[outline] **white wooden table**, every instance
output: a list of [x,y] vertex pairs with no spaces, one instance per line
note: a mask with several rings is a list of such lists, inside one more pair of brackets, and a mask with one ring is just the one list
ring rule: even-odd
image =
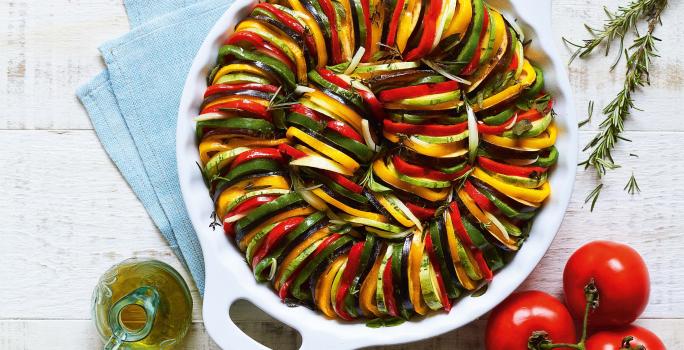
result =
[[[0,349],[94,349],[102,347],[90,319],[90,295],[99,275],[113,264],[131,256],[161,259],[180,269],[180,264],[163,240],[139,202],[102,149],[85,112],[73,94],[76,88],[103,68],[96,46],[127,31],[128,25],[121,0],[0,0]],[[596,180],[591,172],[579,172],[574,196],[561,231],[545,258],[522,289],[540,289],[560,296],[562,268],[569,255],[584,242],[601,238],[626,242],[640,250],[650,267],[652,282],[651,302],[639,323],[655,331],[671,349],[684,349],[684,234],[684,153],[684,123],[681,116],[684,79],[684,33],[678,23],[684,11],[683,2],[673,1],[663,20],[667,29],[658,29],[662,57],[654,61],[651,87],[636,97],[641,108],[627,124],[626,136],[634,141],[622,144],[615,155],[624,167],[610,173],[596,210],[591,214],[582,202]],[[610,59],[599,58],[574,64],[570,70],[578,111],[585,111],[588,100],[593,99],[601,107],[621,88],[621,73],[607,74]],[[584,34],[582,23],[598,24],[602,17],[601,2],[612,8],[625,1],[555,0],[553,16],[556,35],[577,39]],[[234,316],[249,334],[275,349],[294,349],[297,334],[246,304],[234,309]],[[483,347],[483,320],[444,336],[392,349],[478,349]],[[200,301],[195,290],[194,324],[184,349],[216,349],[201,324]],[[633,170],[643,191],[631,198],[622,189]],[[597,126],[596,121],[581,132],[583,143],[591,137]],[[626,156],[635,152],[640,158]]]

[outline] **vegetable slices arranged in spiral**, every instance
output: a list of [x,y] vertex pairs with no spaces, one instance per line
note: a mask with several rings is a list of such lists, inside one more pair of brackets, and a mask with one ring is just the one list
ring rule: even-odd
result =
[[480,0],[288,0],[258,3],[221,46],[216,66],[211,70],[196,126],[202,172],[215,205],[215,216],[229,238],[242,251],[257,280],[271,285],[282,300],[317,309],[327,317],[343,319],[409,317],[439,310],[449,311],[459,297],[486,284],[526,239],[534,215],[550,193],[548,174],[558,157],[552,98],[544,92],[543,72],[524,57],[523,35],[499,11]]

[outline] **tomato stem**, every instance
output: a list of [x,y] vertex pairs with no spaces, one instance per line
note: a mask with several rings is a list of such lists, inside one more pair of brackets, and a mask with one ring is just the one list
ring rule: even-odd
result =
[[[588,324],[589,315],[590,311],[598,307],[599,303],[599,292],[596,286],[593,277],[584,289],[586,302],[585,306],[585,310],[582,323],[582,330],[581,337],[578,343],[574,344],[566,343],[553,343],[549,338],[547,333],[542,331],[533,332],[528,341],[528,348],[534,350],[547,350],[561,348],[568,348],[580,350],[586,350],[586,344]],[[622,341],[624,346],[626,340],[627,347],[623,349],[629,350],[629,340],[626,339]]]

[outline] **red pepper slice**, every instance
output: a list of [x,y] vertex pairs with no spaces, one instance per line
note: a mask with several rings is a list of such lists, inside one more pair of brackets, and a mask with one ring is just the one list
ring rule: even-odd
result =
[[481,250],[474,245],[473,241],[463,225],[463,222],[461,218],[461,213],[458,209],[456,202],[451,202],[449,205],[449,209],[451,216],[451,222],[458,237],[473,254],[477,263],[484,276],[485,280],[490,281],[494,278],[494,274],[487,263]]
[[325,69],[317,69],[318,73],[326,80],[346,90],[350,91],[354,91],[360,95],[364,101],[369,105],[374,117],[378,120],[381,120],[385,118],[385,114],[383,105],[371,91],[360,89],[353,89],[351,84],[342,79],[333,72],[329,70]]
[[487,264],[482,251],[476,248],[472,248],[471,251],[486,281],[491,282],[493,279],[493,273],[492,271]]
[[359,185],[353,182],[342,175],[334,172],[328,171],[326,171],[326,175],[339,184],[347,189],[356,193],[360,194],[363,192],[363,188]]
[[533,167],[531,166],[527,167],[510,165],[497,162],[491,159],[480,156],[477,159],[480,166],[484,169],[493,172],[511,176],[515,176],[529,178],[535,173],[539,174],[544,173],[549,169],[541,167]]
[[234,110],[244,111],[269,121],[272,121],[272,117],[270,112],[267,107],[261,104],[249,99],[244,98],[240,100],[235,100],[208,106],[204,108],[201,112],[201,114],[209,113],[220,112],[220,109],[236,109]]
[[349,321],[354,320],[345,309],[344,304],[345,298],[353,280],[357,276],[361,261],[361,256],[365,243],[366,242],[359,242],[353,245],[349,253],[346,267],[341,278],[337,294],[335,298],[335,303],[337,312],[340,316],[342,318]]
[[275,47],[263,39],[262,37],[255,33],[250,31],[240,31],[233,34],[223,43],[227,45],[236,45],[241,47],[245,46],[238,43],[246,42],[259,52],[279,60],[287,65],[292,70],[294,70],[294,64],[290,58],[280,49]]
[[279,144],[278,149],[281,153],[290,157],[291,158],[297,159],[308,156],[305,152],[299,150],[287,144]]
[[399,20],[406,0],[398,0],[396,4],[389,24],[389,28],[387,33],[386,44],[392,48],[395,44],[396,36],[398,28]]
[[280,240],[284,236],[296,228],[300,223],[304,221],[305,217],[293,217],[285,220],[276,225],[269,233],[266,238],[254,255],[251,264],[254,268],[262,260]]
[[477,124],[478,132],[485,134],[501,134],[511,127],[515,121],[515,115],[508,120],[500,125],[487,125],[480,121]]
[[383,292],[386,306],[389,314],[394,317],[398,317],[399,314],[397,309],[396,302],[394,294],[393,277],[391,268],[392,266],[392,257],[390,257],[387,262],[387,263],[383,272]]
[[275,93],[278,89],[276,86],[256,83],[243,83],[241,84],[218,84],[209,86],[205,91],[204,98],[217,94],[225,92],[229,92],[247,90],[252,90],[270,93]]
[[458,206],[455,202],[451,202],[449,205],[453,228],[459,238],[473,254],[478,265],[483,273],[484,277],[487,281],[491,281],[493,278],[493,273],[487,264],[482,251],[474,245],[463,224]]
[[543,118],[547,111],[551,110],[553,104],[553,100],[550,100],[547,107],[543,113],[533,108],[527,111],[519,111],[513,116],[508,120],[500,125],[487,125],[482,122],[478,122],[478,132],[485,134],[500,134],[504,132],[513,125],[511,124],[518,121],[527,120],[532,122]]
[[374,45],[372,37],[372,25],[370,9],[370,0],[360,0],[363,12],[364,20],[363,18],[366,29],[366,35],[364,47],[365,47],[365,52],[362,58],[362,62],[369,62],[371,55],[371,46]]
[[507,69],[507,71],[516,71],[518,67],[519,61],[517,53],[515,55],[514,53],[509,66]]
[[436,257],[433,246],[430,234],[425,237],[425,243],[429,258],[435,272],[436,277],[440,290],[440,295],[444,309],[448,312],[451,308],[451,302],[447,294],[439,263]]
[[425,208],[410,202],[406,202],[404,203],[411,212],[412,213],[420,220],[425,220],[433,218],[435,214],[436,210],[434,209],[429,208]]
[[[235,207],[232,211],[226,214],[224,218],[221,218],[222,220],[230,216],[242,214],[247,212],[255,208],[271,201],[279,197],[280,196],[274,195],[265,195],[253,197],[249,199]],[[234,228],[236,221],[232,222],[223,224],[224,230],[225,233],[230,236],[233,237],[235,233]]]
[[383,122],[384,131],[392,133],[397,133],[409,135],[419,134],[429,136],[446,136],[459,134],[467,130],[468,128],[467,122],[451,125],[428,124],[428,125],[423,124],[417,125],[413,124],[394,122],[385,118]]
[[462,222],[462,218],[456,202],[451,202],[448,207],[450,212],[451,217],[454,230],[459,237],[460,240],[466,244],[468,248],[473,248],[475,246],[467,232]]
[[277,293],[283,302],[287,296],[289,292],[289,288],[301,270],[306,264],[311,259],[317,255],[321,252],[333,242],[340,238],[342,235],[335,233],[325,238],[312,254],[303,261],[281,287]]
[[330,120],[327,124],[327,128],[334,131],[342,136],[352,139],[361,143],[365,143],[363,139],[355,130],[345,123],[340,121],[334,120]]
[[323,116],[319,113],[316,111],[301,104],[294,104],[290,109],[291,112],[301,114],[310,118],[318,122],[322,120],[330,119],[326,116]]
[[429,0],[429,6],[422,20],[422,25],[424,29],[419,43],[417,47],[408,52],[405,56],[405,61],[415,61],[427,55],[430,51],[436,35],[437,20],[442,8],[442,0]]
[[470,182],[466,180],[464,188],[466,192],[482,210],[489,212],[493,212],[496,208],[492,202],[485,196],[476,189]]
[[445,82],[429,84],[423,84],[398,88],[381,91],[379,95],[380,100],[384,102],[393,101],[403,99],[448,92],[458,90],[459,86],[458,82],[449,80]]
[[246,151],[238,155],[233,161],[230,166],[230,169],[232,169],[239,165],[244,163],[249,160],[258,159],[268,158],[276,160],[282,163],[284,161],[280,152],[277,148],[259,148]]
[[461,75],[469,75],[475,72],[479,66],[480,57],[481,57],[483,39],[487,33],[487,30],[489,26],[490,17],[488,8],[485,5],[484,10],[484,14],[483,25],[482,30],[480,34],[479,43],[474,55],[468,65],[461,71]]
[[439,181],[452,181],[456,179],[460,176],[458,173],[452,174],[443,173],[443,172],[412,164],[407,162],[401,158],[397,154],[392,158],[392,162],[397,170],[401,173],[408,176],[414,177],[425,178],[434,180]]
[[238,43],[245,42],[250,44],[258,51],[279,60],[288,65],[288,67],[294,70],[294,64],[290,58],[279,48],[272,45],[256,33],[251,31],[239,31],[231,35],[224,43],[228,45],[236,45],[244,47]]
[[316,53],[316,48],[315,43],[313,37],[310,32],[306,31],[304,26],[295,18],[288,13],[281,10],[269,3],[259,3],[254,7],[264,9],[272,13],[279,21],[299,34],[304,38],[305,44],[309,50],[309,53],[314,57]]
[[318,0],[318,4],[319,3],[323,12],[326,16],[330,25],[331,41],[330,45],[331,45],[332,60],[334,64],[338,64],[344,61],[342,57],[341,50],[341,44],[339,38],[339,33],[337,29],[337,24],[335,11],[332,4],[330,0]]

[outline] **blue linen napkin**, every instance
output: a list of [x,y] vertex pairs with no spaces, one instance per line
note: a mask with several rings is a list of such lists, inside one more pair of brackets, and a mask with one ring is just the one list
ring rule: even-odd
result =
[[187,73],[196,54],[207,33],[233,0],[126,0],[125,4],[132,30],[124,36],[105,43],[99,49],[108,68],[75,92],[89,114],[94,128],[104,148],[138,197],[172,249],[189,270],[200,292],[204,292],[204,265],[200,246],[187,214],[180,192],[176,165],[175,138],[178,105]]

